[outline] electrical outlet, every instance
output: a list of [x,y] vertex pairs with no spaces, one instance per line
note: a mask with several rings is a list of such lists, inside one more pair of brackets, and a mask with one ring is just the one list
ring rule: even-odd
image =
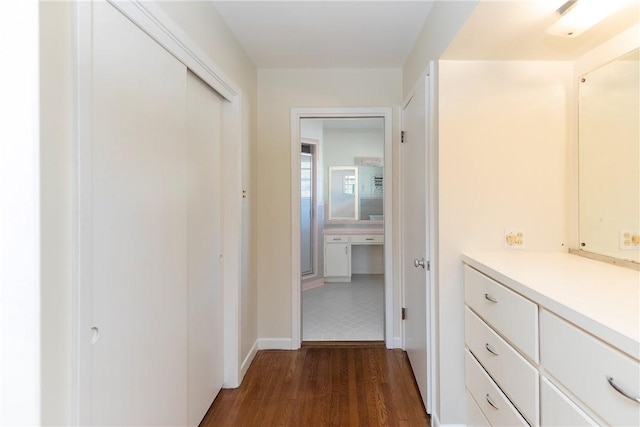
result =
[[525,249],[525,229],[518,229],[510,228],[505,230],[505,238],[504,245],[505,243],[505,248],[510,249]]
[[620,249],[625,250],[635,250],[640,249],[640,230],[636,229],[620,229]]

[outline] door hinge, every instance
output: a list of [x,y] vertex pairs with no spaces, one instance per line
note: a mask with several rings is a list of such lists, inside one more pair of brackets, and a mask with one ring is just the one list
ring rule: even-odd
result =
[[401,131],[401,143],[405,143],[405,131]]
[[401,316],[402,320],[406,320],[406,308],[403,307],[401,310]]

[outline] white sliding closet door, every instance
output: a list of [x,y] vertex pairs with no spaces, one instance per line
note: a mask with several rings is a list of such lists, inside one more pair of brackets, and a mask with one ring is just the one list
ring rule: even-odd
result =
[[189,71],[187,78],[188,176],[188,286],[188,425],[195,426],[199,424],[222,386],[223,380],[223,313],[219,258],[221,251],[220,159],[223,100],[205,83]]
[[91,351],[91,425],[134,425],[138,426],[185,425],[187,413],[187,248],[188,244],[186,180],[187,162],[187,101],[187,68],[110,5],[102,2],[94,2],[93,36],[91,179],[90,249],[80,255],[91,257],[92,325],[99,329],[99,336]]

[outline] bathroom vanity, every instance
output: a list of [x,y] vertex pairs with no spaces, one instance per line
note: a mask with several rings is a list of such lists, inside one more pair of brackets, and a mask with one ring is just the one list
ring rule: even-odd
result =
[[465,324],[465,379],[467,394],[467,425],[555,426],[578,425],[640,425],[640,272],[565,253],[500,252],[466,254],[462,256],[464,264]]
[[327,282],[350,282],[352,273],[352,247],[359,245],[384,245],[384,236],[382,228],[374,229],[362,229],[330,228],[325,230],[324,241],[324,280]]

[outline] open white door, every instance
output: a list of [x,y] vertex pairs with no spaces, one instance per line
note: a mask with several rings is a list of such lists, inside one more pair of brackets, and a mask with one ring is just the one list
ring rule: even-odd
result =
[[402,267],[406,316],[404,323],[404,343],[426,410],[430,411],[429,399],[428,356],[428,296],[429,276],[428,272],[430,255],[429,251],[428,200],[429,188],[427,179],[428,175],[427,146],[427,86],[425,77],[418,84],[413,96],[403,110],[403,133],[401,178],[402,196]]

